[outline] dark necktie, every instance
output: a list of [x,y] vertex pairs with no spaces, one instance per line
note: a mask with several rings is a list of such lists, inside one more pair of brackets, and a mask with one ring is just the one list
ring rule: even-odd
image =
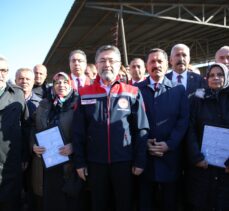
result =
[[182,84],[182,81],[181,80],[183,76],[182,75],[178,75],[177,78],[177,82],[181,84]]
[[159,91],[159,84],[158,83],[154,83],[154,90],[155,92]]
[[79,78],[76,78],[77,82],[78,89],[82,87],[81,83],[80,82]]

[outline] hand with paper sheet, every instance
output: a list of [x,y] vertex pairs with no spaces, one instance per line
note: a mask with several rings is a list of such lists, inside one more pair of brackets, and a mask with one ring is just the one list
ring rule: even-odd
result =
[[46,168],[47,168],[63,163],[68,161],[69,159],[67,155],[70,150],[68,150],[69,146],[65,146],[59,129],[56,125],[56,127],[51,128],[38,133],[36,135],[37,142],[40,147],[35,147],[35,149],[38,153],[36,154],[42,154],[42,157]]
[[225,65],[218,63],[214,63],[209,68],[207,72],[206,79],[208,86],[205,90],[203,95],[196,94],[193,96],[190,117],[190,123],[187,135],[186,144],[187,153],[189,161],[187,172],[187,195],[191,210],[229,210],[229,186],[229,135],[229,70]]
[[32,190],[34,195],[43,197],[41,201],[36,201],[36,207],[33,207],[29,210],[35,210],[39,207],[43,207],[44,210],[77,210],[78,203],[75,203],[83,187],[82,182],[78,180],[73,163],[72,156],[73,152],[71,139],[72,135],[71,126],[74,110],[75,110],[78,97],[71,86],[71,80],[67,73],[59,72],[53,77],[52,91],[49,98],[43,99],[40,103],[36,111],[35,128],[35,137],[36,145],[33,145],[32,149],[35,155],[33,153],[31,168],[32,173],[31,178]]
[[205,124],[203,138],[202,142],[202,146],[201,150],[209,164],[220,167],[225,168],[225,162],[228,158],[229,154],[229,142],[228,144],[229,136],[229,129],[227,128],[218,127],[206,125]]

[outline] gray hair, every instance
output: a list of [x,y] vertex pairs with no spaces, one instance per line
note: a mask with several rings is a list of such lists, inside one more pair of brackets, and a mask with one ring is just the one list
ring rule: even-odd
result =
[[47,75],[47,67],[45,65],[41,64],[38,64],[34,66],[33,70],[34,72],[38,69],[40,69],[44,70]]
[[86,63],[87,61],[87,57],[84,51],[83,51],[79,49],[75,50],[74,50],[70,52],[69,57],[69,62],[71,58],[73,56],[71,55],[78,54],[82,54],[80,55],[84,56]]
[[33,80],[35,77],[35,75],[32,69],[28,68],[19,68],[16,72],[15,77],[16,75],[16,79],[18,77],[21,72],[30,72],[32,74]]
[[172,55],[176,48],[177,49],[178,48],[187,49],[190,56],[190,49],[187,45],[180,43],[175,45],[174,45],[171,50],[171,54],[169,55]]
[[112,45],[104,45],[100,47],[96,52],[95,58],[95,62],[96,62],[100,54],[105,51],[113,51],[118,57],[120,62],[121,60],[121,54],[119,50],[116,46]]
[[7,71],[9,69],[8,65],[8,61],[7,61],[6,57],[5,57],[1,55],[0,56],[0,61],[4,61],[5,62],[7,66]]
[[218,53],[222,50],[228,50],[229,52],[229,46],[224,46],[222,47],[216,51],[215,56],[215,60],[216,58]]

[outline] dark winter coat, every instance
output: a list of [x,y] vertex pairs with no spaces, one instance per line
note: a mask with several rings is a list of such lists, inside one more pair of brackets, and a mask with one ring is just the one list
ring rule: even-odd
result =
[[107,94],[105,89],[100,85],[99,78],[98,76],[93,85],[79,89],[80,98],[77,109],[74,115],[73,130],[73,140],[75,155],[75,162],[76,168],[86,167],[87,161],[97,163],[108,164],[118,162],[132,161],[133,165],[140,168],[144,168],[146,159],[146,142],[148,126],[148,121],[144,109],[143,99],[138,88],[122,83],[118,80],[113,83],[109,95]]
[[25,120],[28,114],[27,109],[25,104],[24,95],[20,88],[11,84],[7,84],[6,88],[3,94],[0,98],[0,201],[5,201],[17,196],[20,194],[21,186],[22,160],[22,154],[24,151],[26,143],[26,139],[27,138],[23,137],[24,132]]
[[[151,178],[150,180],[158,182],[171,182],[175,181],[178,177],[181,169],[180,165],[181,159],[181,142],[183,138],[188,127],[189,117],[189,108],[188,99],[185,93],[184,86],[175,84],[171,81],[165,77],[160,85],[160,90],[156,93],[150,82],[149,76],[145,81],[141,82],[137,85],[141,91],[144,101],[146,109],[146,113],[148,118],[150,127],[149,138],[151,139],[156,138],[157,141],[165,141],[169,148],[169,151],[164,154],[166,155],[159,157],[149,155],[148,158],[147,167],[144,173]],[[157,94],[157,97],[153,96]]]
[[[50,168],[51,169],[45,169],[42,164],[41,158],[34,155],[32,162],[32,188],[34,193],[44,197],[44,210],[66,210],[66,199],[64,194],[65,193],[61,191],[65,181],[66,176],[71,176],[70,174],[75,172],[73,169],[73,165],[69,162],[65,164]],[[53,126],[58,125],[62,133],[66,144],[71,142],[71,125],[73,116],[73,112],[76,107],[77,96],[73,91],[70,97],[64,104],[62,108],[54,108],[52,99],[45,99],[41,101],[37,109],[36,114],[36,131],[43,130]]]
[[[187,183],[187,191],[188,201],[193,205],[200,208],[222,210],[229,210],[229,174],[225,172],[225,168],[218,167],[209,165],[207,169],[195,167],[196,164],[201,161],[205,158],[203,153],[201,153],[202,139],[204,129],[204,125],[224,126],[229,127],[229,90],[227,86],[226,86],[218,92],[214,92],[208,88],[203,95],[198,92],[197,96],[194,96],[193,105],[191,112],[190,126],[188,131],[187,142],[187,150],[189,162],[190,163],[188,172],[187,173],[188,178]],[[226,79],[225,79],[228,84],[227,77]]]

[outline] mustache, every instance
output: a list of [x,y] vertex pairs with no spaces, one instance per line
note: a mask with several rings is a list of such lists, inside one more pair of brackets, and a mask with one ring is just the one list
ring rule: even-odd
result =
[[176,64],[176,65],[180,65],[181,64],[185,65],[186,63],[181,60],[179,60]]
[[152,72],[157,71],[161,71],[161,68],[152,68],[151,70]]

